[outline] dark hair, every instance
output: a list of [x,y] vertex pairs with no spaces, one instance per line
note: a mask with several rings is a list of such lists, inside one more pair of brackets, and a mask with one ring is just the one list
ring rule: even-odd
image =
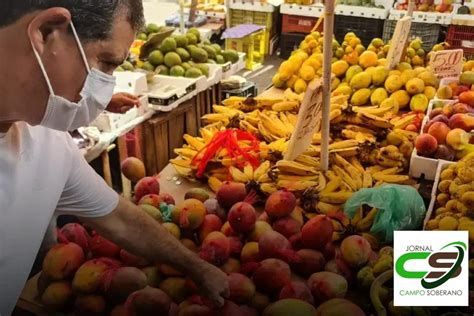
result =
[[138,31],[144,25],[144,20],[142,0],[0,0],[0,28],[10,25],[18,20],[25,15],[33,12],[37,10],[43,10],[54,7],[62,7],[68,9],[71,13],[72,19],[81,39],[85,41],[107,39],[112,29],[114,18],[121,13],[125,13],[127,18],[134,30]]

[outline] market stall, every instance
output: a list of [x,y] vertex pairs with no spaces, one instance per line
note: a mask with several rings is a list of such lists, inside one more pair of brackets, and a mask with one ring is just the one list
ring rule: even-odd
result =
[[[273,53],[272,39],[280,35],[280,56],[269,90],[241,95],[246,83],[232,76],[240,74],[249,56],[203,38],[202,32],[191,26],[186,32],[149,23],[132,49],[132,58],[117,69],[118,89],[143,96],[143,107],[118,116],[107,113],[91,126],[99,130],[95,145],[84,150],[89,161],[101,156],[107,161],[107,153],[117,137],[120,155],[123,194],[199,256],[228,274],[230,293],[223,307],[216,307],[203,297],[191,279],[166,264],[146,260],[127,252],[81,224],[68,224],[60,229],[60,244],[47,254],[40,273],[28,281],[17,306],[38,316],[54,313],[89,315],[430,315],[472,314],[471,288],[464,288],[463,304],[444,304],[431,306],[399,304],[394,279],[405,266],[396,247],[395,231],[436,231],[442,240],[444,231],[465,231],[465,252],[451,245],[449,259],[456,262],[456,270],[437,270],[432,279],[456,278],[463,268],[466,283],[473,271],[473,259],[467,249],[474,239],[474,62],[469,60],[473,35],[471,25],[449,32],[458,34],[439,41],[440,28],[471,19],[456,17],[458,7],[445,2],[419,7],[409,14],[402,2],[395,6],[380,2],[325,4],[229,1],[222,3],[199,2],[198,14],[212,20],[229,18],[231,27],[250,23],[264,33],[265,56]],[[230,80],[240,91],[223,96],[222,80]],[[94,134],[89,127],[80,130],[83,136]],[[426,260],[437,249],[420,254]],[[280,9],[282,33],[277,30]],[[437,34],[422,35],[417,29]],[[431,280],[422,273],[423,284]],[[186,14],[195,9],[189,4]],[[434,26],[428,30],[422,23]]]

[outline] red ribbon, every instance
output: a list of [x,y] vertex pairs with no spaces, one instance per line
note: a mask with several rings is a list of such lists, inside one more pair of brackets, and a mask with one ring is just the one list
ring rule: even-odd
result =
[[[212,139],[200,152],[203,151],[202,158],[198,162],[199,152],[192,161],[192,165],[197,165],[198,169],[196,175],[198,177],[202,177],[209,162],[212,159],[216,156],[216,153],[225,148],[232,159],[238,166],[243,167],[245,166],[245,162],[249,162],[255,169],[260,165],[260,161],[258,158],[259,146],[259,142],[257,138],[248,132],[237,129],[228,129],[228,130],[217,132]],[[242,147],[237,143],[240,141],[249,141],[251,142],[250,146]]]

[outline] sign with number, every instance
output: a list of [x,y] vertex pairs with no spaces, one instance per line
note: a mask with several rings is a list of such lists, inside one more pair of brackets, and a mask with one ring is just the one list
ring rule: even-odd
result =
[[291,138],[286,152],[284,156],[284,160],[293,160],[305,151],[310,146],[314,133],[319,130],[321,124],[321,120],[323,100],[323,88],[321,80],[319,80],[311,83],[308,87],[299,112],[296,126]]
[[386,68],[390,70],[395,68],[400,62],[404,54],[409,35],[410,34],[411,24],[412,21],[410,16],[406,16],[401,19],[397,22],[396,26],[391,42],[389,51],[387,57],[387,63]]
[[435,74],[440,78],[459,78],[462,70],[463,50],[461,49],[457,49],[453,50],[445,50],[432,53],[429,65]]

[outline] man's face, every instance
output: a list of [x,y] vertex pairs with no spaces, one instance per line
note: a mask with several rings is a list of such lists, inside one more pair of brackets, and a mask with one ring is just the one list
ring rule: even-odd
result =
[[[52,41],[50,49],[45,48],[45,55],[42,59],[44,63],[53,88],[55,93],[71,101],[79,101],[82,88],[87,74],[87,70],[74,37],[71,32],[57,35],[62,39],[57,41]],[[115,20],[110,38],[103,41],[93,41],[85,42],[80,38],[81,43],[84,49],[90,68],[95,68],[107,74],[112,74],[115,69],[122,64],[128,55],[129,50],[134,38],[134,32],[129,22],[119,15]]]

